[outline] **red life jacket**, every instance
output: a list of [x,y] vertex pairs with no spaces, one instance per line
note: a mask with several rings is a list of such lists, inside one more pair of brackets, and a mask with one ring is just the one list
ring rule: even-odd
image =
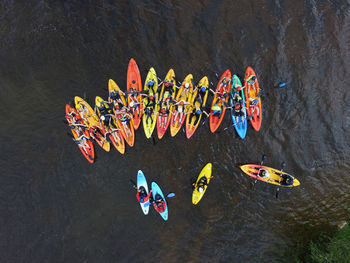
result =
[[159,213],[163,213],[166,209],[166,205],[164,201],[163,200],[160,206],[159,204],[159,208],[156,204],[156,201],[153,205],[155,210]]
[[[143,202],[142,203],[144,203],[150,200],[149,199],[149,198],[151,194],[151,192],[149,192],[147,196],[143,197]],[[140,202],[141,202],[140,199],[141,201],[140,192],[137,192],[136,197],[139,203]]]

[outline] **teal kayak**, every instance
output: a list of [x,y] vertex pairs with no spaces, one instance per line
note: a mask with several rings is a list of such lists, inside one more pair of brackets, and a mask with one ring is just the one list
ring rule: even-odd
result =
[[[241,81],[240,80],[237,75],[233,75],[232,78],[232,82],[230,94],[230,99],[231,115],[233,122],[235,128],[239,136],[243,139],[245,138],[247,130],[247,119],[246,106],[244,93]],[[242,98],[242,108],[240,112],[241,113],[236,112],[234,108],[234,103],[233,98],[238,95],[234,95],[237,94]],[[238,118],[238,123],[237,121]]]
[[166,202],[166,200],[161,189],[160,188],[155,182],[152,182],[151,186],[152,192],[153,200],[155,200],[159,199],[159,195],[164,202],[165,202],[166,206],[165,212],[159,213],[166,222],[168,219],[168,206]]

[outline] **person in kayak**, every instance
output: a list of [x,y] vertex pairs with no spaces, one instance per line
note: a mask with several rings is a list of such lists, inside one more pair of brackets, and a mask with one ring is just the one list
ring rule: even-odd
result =
[[198,98],[202,99],[200,100],[203,101],[205,96],[208,89],[207,87],[203,86],[199,89],[198,96]]
[[252,75],[251,75],[247,78],[246,82],[248,85],[248,95],[250,91],[250,88],[253,84],[253,87],[256,94],[256,89],[254,84],[256,80],[256,76]]
[[111,123],[112,117],[111,119],[112,114],[112,110],[108,104],[104,101],[99,101],[96,105],[100,113],[100,119],[106,127],[109,127],[112,122]]
[[242,97],[239,96],[237,92],[234,96],[233,103],[233,107],[231,108],[235,109],[233,111],[234,115],[236,118],[236,122],[238,125],[239,121],[239,117],[242,117],[242,123],[244,123],[244,118],[243,105],[243,101]]
[[292,177],[288,175],[284,174],[280,174],[280,179],[279,181],[280,185],[287,186],[289,186],[293,185],[294,181]]
[[257,98],[249,98],[249,107],[251,111],[251,115],[255,114],[254,113],[255,110],[256,112],[256,114],[259,115],[259,107],[257,107],[258,102],[259,104],[259,99]]
[[268,170],[262,168],[261,167],[256,175],[263,179],[266,179],[270,177],[270,174]]
[[165,81],[167,82],[164,82],[164,90],[163,95],[165,95],[167,91],[169,93],[168,96],[172,96],[172,95],[174,91],[174,86],[172,82],[169,81]]
[[81,103],[80,102],[77,106],[77,109],[79,113],[82,118],[88,125],[89,123],[87,119],[87,117],[90,117],[88,108],[84,105]]
[[136,197],[138,202],[143,203],[147,202],[147,200],[148,202],[152,193],[152,188],[150,191],[147,196],[147,194],[145,189],[142,185],[141,187],[137,189]]
[[214,112],[212,112],[213,116],[220,117],[221,113],[222,113],[222,109],[221,102],[217,103],[216,103],[212,106],[211,110]]
[[151,80],[152,81],[148,81],[146,85],[149,86],[147,87],[153,91],[153,93],[156,93],[155,89],[154,91],[155,85],[154,86],[155,82]]
[[175,103],[175,108],[176,108],[174,120],[174,124],[176,121],[177,120],[181,121],[184,115],[185,113],[186,115],[186,105],[190,104],[183,100],[178,101],[180,102]]
[[144,109],[144,113],[146,116],[146,121],[147,123],[150,117],[151,121],[152,123],[153,121],[153,114],[154,116],[153,108],[147,107]]
[[195,181],[192,185],[192,189],[195,190],[195,188],[198,192],[203,193],[205,189],[205,185],[206,186],[208,185],[207,180],[208,179],[205,176],[201,177],[196,186],[196,182]]
[[156,198],[153,203],[154,209],[159,213],[163,213],[166,209],[166,204],[165,202],[159,194],[158,195],[157,193]]

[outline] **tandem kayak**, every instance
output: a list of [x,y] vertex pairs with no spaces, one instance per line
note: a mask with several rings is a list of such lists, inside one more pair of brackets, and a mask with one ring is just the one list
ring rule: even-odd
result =
[[[203,113],[202,112],[204,110],[206,103],[208,95],[209,89],[209,81],[208,79],[205,75],[199,82],[194,92],[188,101],[190,104],[189,114],[186,117],[186,135],[188,139],[192,136],[198,127],[199,124]],[[199,115],[195,113],[197,109],[200,109],[201,113]]]
[[211,108],[209,120],[209,124],[211,132],[214,133],[219,127],[222,121],[225,114],[226,108],[225,103],[228,103],[229,95],[231,87],[231,73],[229,69],[227,69],[222,75],[218,83],[212,103]]
[[280,186],[287,187],[292,187],[299,186],[300,182],[294,177],[290,175],[285,172],[269,167],[261,165],[253,164],[248,164],[240,166],[240,168],[243,172],[252,177],[255,179],[268,183]]
[[93,143],[89,140],[90,137],[88,132],[86,130],[79,126],[79,125],[83,125],[84,121],[83,120],[75,108],[72,107],[68,104],[66,104],[66,113],[65,117],[71,129],[74,139],[83,155],[90,163],[94,163],[94,158],[95,156]]
[[107,132],[107,135],[113,145],[121,154],[125,154],[125,144],[123,136],[120,129],[117,128],[118,126],[115,119],[113,111],[113,108],[100,97],[96,95],[95,100],[96,112],[98,117],[100,118],[100,121],[104,128]]
[[[230,96],[231,115],[233,122],[235,128],[239,136],[243,139],[245,138],[247,130],[247,119],[246,106],[244,93],[241,81],[240,80],[237,75],[233,75],[232,80]],[[242,107],[235,108],[235,102],[236,100],[236,104],[240,105]],[[237,101],[240,99],[239,103]]]
[[[143,102],[143,106],[144,112],[142,118],[143,122],[143,126],[145,134],[147,139],[151,138],[151,136],[155,128],[157,120],[157,115],[159,110],[159,106],[156,102],[158,101],[157,93],[158,85],[158,81],[157,77],[156,72],[152,66],[149,71],[145,80],[144,87],[144,91],[148,93],[147,96],[144,97]],[[150,98],[154,98],[151,101]]]
[[121,129],[121,132],[125,140],[131,148],[134,144],[135,136],[134,129],[132,123],[132,115],[127,112],[127,105],[126,100],[124,96],[124,94],[120,89],[118,85],[111,79],[109,79],[108,88],[110,101],[112,101],[114,105],[113,111],[117,118],[116,117],[116,122],[119,129]]
[[[180,87],[175,99],[176,104],[172,106],[171,112],[173,112],[171,119],[170,126],[170,132],[172,137],[173,137],[178,133],[182,126],[186,118],[186,115],[188,112],[189,107],[186,105],[188,102],[188,98],[190,98],[194,88],[192,80],[193,80],[193,76],[192,74],[188,74],[185,78]],[[189,87],[186,88],[185,85]]]
[[105,151],[109,152],[110,150],[110,144],[105,138],[106,131],[101,124],[100,125],[99,119],[94,111],[91,107],[86,101],[81,98],[77,96],[76,95],[74,99],[75,103],[75,107],[80,114],[89,130],[90,137],[92,137]]
[[170,123],[171,117],[172,115],[170,109],[172,105],[171,101],[175,99],[176,88],[175,85],[176,85],[175,78],[175,74],[173,69],[170,69],[167,74],[163,82],[163,84],[160,92],[158,96],[157,96],[159,99],[157,103],[160,105],[159,111],[157,119],[157,130],[158,138],[161,139],[164,135]]
[[133,125],[135,130],[137,130],[140,124],[143,110],[142,99],[141,93],[142,89],[141,77],[139,69],[134,59],[132,57],[129,62],[127,73],[127,80],[128,102],[129,106],[131,102],[137,103],[139,104],[135,106],[135,108],[133,112]]
[[248,116],[253,116],[250,120],[251,123],[253,127],[256,131],[259,131],[261,127],[262,119],[262,112],[261,99],[259,95],[259,84],[256,75],[254,71],[251,67],[248,66],[245,73],[244,86],[245,86],[244,91],[246,99],[247,108],[247,112]]

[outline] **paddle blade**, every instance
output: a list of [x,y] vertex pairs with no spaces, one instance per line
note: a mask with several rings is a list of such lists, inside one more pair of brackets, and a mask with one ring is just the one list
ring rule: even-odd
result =
[[148,207],[152,204],[149,202],[148,202],[144,204],[144,207]]
[[169,198],[176,196],[175,195],[175,193],[170,193],[166,196]]
[[137,187],[135,182],[131,179],[130,178],[129,182],[128,182],[130,186],[132,186],[136,191],[137,189]]
[[262,156],[261,164],[262,166],[266,158],[266,155],[264,153]]

